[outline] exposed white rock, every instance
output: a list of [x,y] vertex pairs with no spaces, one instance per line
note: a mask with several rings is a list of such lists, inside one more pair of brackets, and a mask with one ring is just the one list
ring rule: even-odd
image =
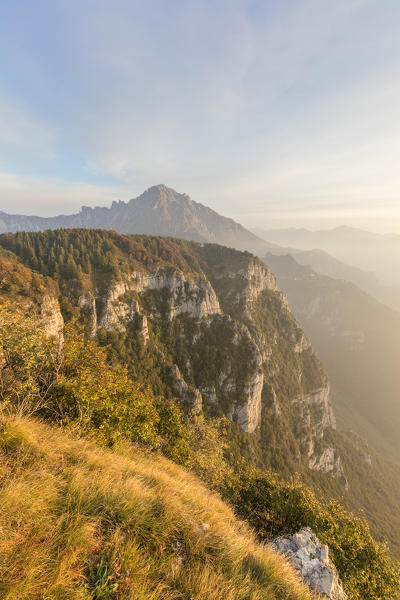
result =
[[308,464],[309,468],[328,474],[340,480],[347,490],[348,483],[344,474],[343,468],[340,457],[334,448],[327,446],[324,441],[324,434],[329,428],[336,429],[336,421],[330,401],[330,393],[329,384],[308,394],[296,397],[293,401],[298,410],[299,418],[307,430],[302,440],[305,454],[308,460]]
[[331,447],[326,447],[319,453],[315,453],[315,449],[309,458],[309,467],[314,470],[317,470],[335,477],[341,481],[346,489],[348,489],[348,482],[344,474],[342,463],[340,457],[335,449]]
[[295,353],[300,353],[308,350],[312,347],[310,342],[304,334],[302,332],[300,340],[295,344],[294,349]]
[[296,397],[293,402],[298,408],[304,422],[313,427],[315,437],[321,438],[325,430],[328,428],[336,429],[336,421],[330,401],[330,388],[328,384],[325,386],[314,390],[308,394]]
[[158,270],[152,274],[135,271],[127,280],[115,282],[109,289],[105,301],[104,308],[99,326],[108,329],[116,329],[121,331],[125,329],[124,321],[131,320],[138,311],[137,303],[131,300],[127,302],[121,297],[129,291],[134,291],[140,294],[150,290],[158,290],[167,289],[169,293],[169,312],[168,316],[170,320],[181,314],[186,314],[198,320],[222,313],[216,294],[209,281],[198,277],[192,278],[176,270]]
[[269,268],[264,264],[254,260],[250,262],[248,268],[237,272],[237,274],[248,281],[245,289],[242,294],[242,297],[251,302],[257,299],[260,293],[266,290],[279,291],[275,277]]
[[244,284],[242,291],[237,295],[237,301],[244,300],[247,302],[251,302],[257,299],[260,293],[266,290],[270,290],[276,292],[280,292],[275,277],[271,271],[266,265],[255,259],[251,259],[246,267],[238,270],[225,270],[215,276],[219,279],[223,279],[227,278],[232,279],[242,279]]
[[149,336],[148,321],[146,315],[140,315],[138,318],[139,334],[142,338],[144,345],[148,345],[147,344],[150,338]]
[[302,576],[304,582],[313,590],[322,594],[326,597],[332,600],[347,600],[347,596],[343,589],[342,583],[339,577],[336,569],[329,557],[329,551],[327,545],[322,545],[314,533],[308,528],[303,528],[296,534],[278,537],[272,542],[272,546],[287,557],[292,563]]
[[219,373],[218,380],[219,387],[223,388],[229,377],[231,373],[231,365],[228,365],[228,367],[226,371],[222,371]]
[[257,371],[253,374],[244,390],[243,398],[243,402],[235,407],[234,415],[240,428],[247,433],[253,433],[260,424],[262,403],[262,394],[264,377],[262,372]]
[[279,401],[278,401],[276,392],[274,388],[272,388],[271,391],[271,401],[273,412],[276,417],[280,417],[282,413],[282,410]]
[[210,386],[212,387],[200,387],[200,389],[202,396],[206,399],[209,404],[216,404],[218,400],[216,390],[214,386]]
[[154,274],[150,274],[139,272],[134,272],[129,284],[129,289],[133,289],[139,293],[149,290],[155,290],[168,289],[171,295],[170,304],[170,319],[182,313],[186,313],[194,318],[199,319],[221,313],[219,302],[214,290],[208,280],[197,277],[190,277],[177,270],[165,270],[159,269]]
[[63,333],[64,321],[60,309],[59,301],[54,296],[45,295],[42,300],[40,313],[44,328],[48,336],[55,336],[62,344],[63,340]]
[[132,299],[127,302],[120,299],[129,289],[128,285],[125,282],[119,281],[113,283],[110,287],[104,302],[104,306],[99,323],[99,327],[109,330],[114,330],[122,332],[126,330],[126,322],[131,320],[135,317],[139,310],[138,303]]

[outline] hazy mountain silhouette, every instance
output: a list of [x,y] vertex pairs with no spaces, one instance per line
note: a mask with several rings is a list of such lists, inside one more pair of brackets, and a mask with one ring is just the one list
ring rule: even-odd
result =
[[150,188],[138,197],[127,202],[113,202],[111,207],[83,207],[79,213],[71,215],[61,215],[53,217],[43,217],[5,214],[0,212],[0,232],[15,232],[20,230],[33,231],[63,228],[95,228],[112,229],[120,233],[131,234],[135,233],[177,237],[202,242],[215,242],[242,250],[247,250],[261,255],[278,248],[276,245],[263,240],[231,219],[220,215],[212,209],[194,201],[186,194],[182,194],[164,185],[157,185]]

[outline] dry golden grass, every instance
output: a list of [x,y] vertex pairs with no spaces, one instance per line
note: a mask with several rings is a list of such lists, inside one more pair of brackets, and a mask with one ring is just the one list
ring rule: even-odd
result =
[[52,599],[143,600],[310,600],[311,596],[280,556],[257,543],[248,527],[236,519],[231,509],[190,474],[164,458],[125,448],[117,452],[101,449],[86,441],[75,439],[61,431],[32,420],[9,420],[0,423],[0,598],[10,600]]

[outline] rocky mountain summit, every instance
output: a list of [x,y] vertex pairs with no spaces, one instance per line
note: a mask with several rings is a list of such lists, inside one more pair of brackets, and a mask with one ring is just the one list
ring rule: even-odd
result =
[[127,202],[114,201],[110,207],[83,207],[79,213],[71,215],[61,215],[53,217],[46,217],[15,215],[0,212],[0,233],[22,231],[43,231],[48,229],[69,228],[94,228],[111,229],[124,234],[144,234],[179,237],[184,239],[205,242],[214,242],[244,250],[248,250],[261,255],[278,247],[263,240],[233,220],[222,216],[213,210],[193,200],[185,193],[179,193],[165,185],[161,184],[151,187],[139,196]]

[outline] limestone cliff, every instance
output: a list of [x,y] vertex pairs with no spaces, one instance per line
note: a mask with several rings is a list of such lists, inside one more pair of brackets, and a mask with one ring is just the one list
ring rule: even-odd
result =
[[127,293],[134,292],[140,295],[148,291],[164,291],[168,293],[166,317],[169,321],[181,314],[186,314],[195,319],[200,319],[221,313],[221,311],[217,297],[211,285],[207,280],[197,277],[191,278],[175,270],[159,270],[152,274],[135,271],[128,276],[125,280],[113,282],[110,286],[104,299],[99,326],[108,329],[125,330],[126,322],[132,320],[139,311],[138,301],[126,298]]
[[235,415],[237,423],[241,429],[249,433],[253,433],[260,425],[262,404],[262,393],[264,377],[263,372],[255,372],[250,378],[249,382],[246,386],[244,392],[244,402],[238,406],[235,407]]
[[[264,409],[274,403],[273,414],[283,425],[290,414],[298,443],[298,459],[305,461],[308,467],[336,477],[347,485],[339,454],[332,444],[325,442],[325,433],[336,426],[329,398],[329,387],[308,340],[291,315],[286,299],[278,287],[271,271],[260,261],[250,255],[240,256],[239,268],[233,268],[235,261],[227,267],[222,262],[202,261],[203,273],[184,272],[176,268],[156,266],[153,271],[134,269],[111,281],[96,298],[90,294],[79,298],[79,306],[88,313],[90,335],[102,330],[115,331],[125,335],[134,335],[146,345],[158,344],[151,335],[154,330],[173,327],[177,336],[186,347],[186,358],[183,362],[172,348],[163,351],[161,361],[170,361],[171,392],[197,411],[210,407],[214,412],[222,406],[225,414],[247,434],[253,434],[260,430]],[[206,374],[202,363],[210,361],[207,351],[209,341],[221,327],[224,331],[223,337],[213,342],[219,353],[216,364],[211,364]],[[295,380],[292,393],[281,393],[289,374],[289,365]],[[193,245],[202,259],[207,258],[210,248],[205,245]],[[302,380],[307,378],[307,366],[311,363],[314,370],[313,379],[303,386]],[[285,344],[286,365],[280,355]],[[220,361],[224,368],[216,368]]]
[[97,331],[97,319],[96,302],[94,297],[92,293],[85,295],[81,295],[78,300],[79,307],[85,311],[87,311],[88,329],[89,337],[92,338],[96,335]]
[[[154,393],[177,399],[190,410],[203,411],[209,416],[228,417],[244,451],[249,451],[257,462],[270,466],[284,459],[292,470],[313,469],[345,481],[339,454],[329,433],[335,427],[326,375],[308,340],[294,318],[272,272],[262,261],[248,253],[216,245],[147,236],[122,236],[114,232],[82,230],[28,234],[30,246],[56,258],[64,247],[74,258],[56,272],[60,274],[58,282],[65,306],[83,322],[89,338],[95,336],[110,349],[112,360],[125,363],[133,376],[145,385],[152,385]],[[43,301],[42,312],[49,332],[55,334],[61,329],[62,323],[58,305],[48,297]],[[27,236],[14,244],[12,235],[3,239],[13,251],[20,251]]]

